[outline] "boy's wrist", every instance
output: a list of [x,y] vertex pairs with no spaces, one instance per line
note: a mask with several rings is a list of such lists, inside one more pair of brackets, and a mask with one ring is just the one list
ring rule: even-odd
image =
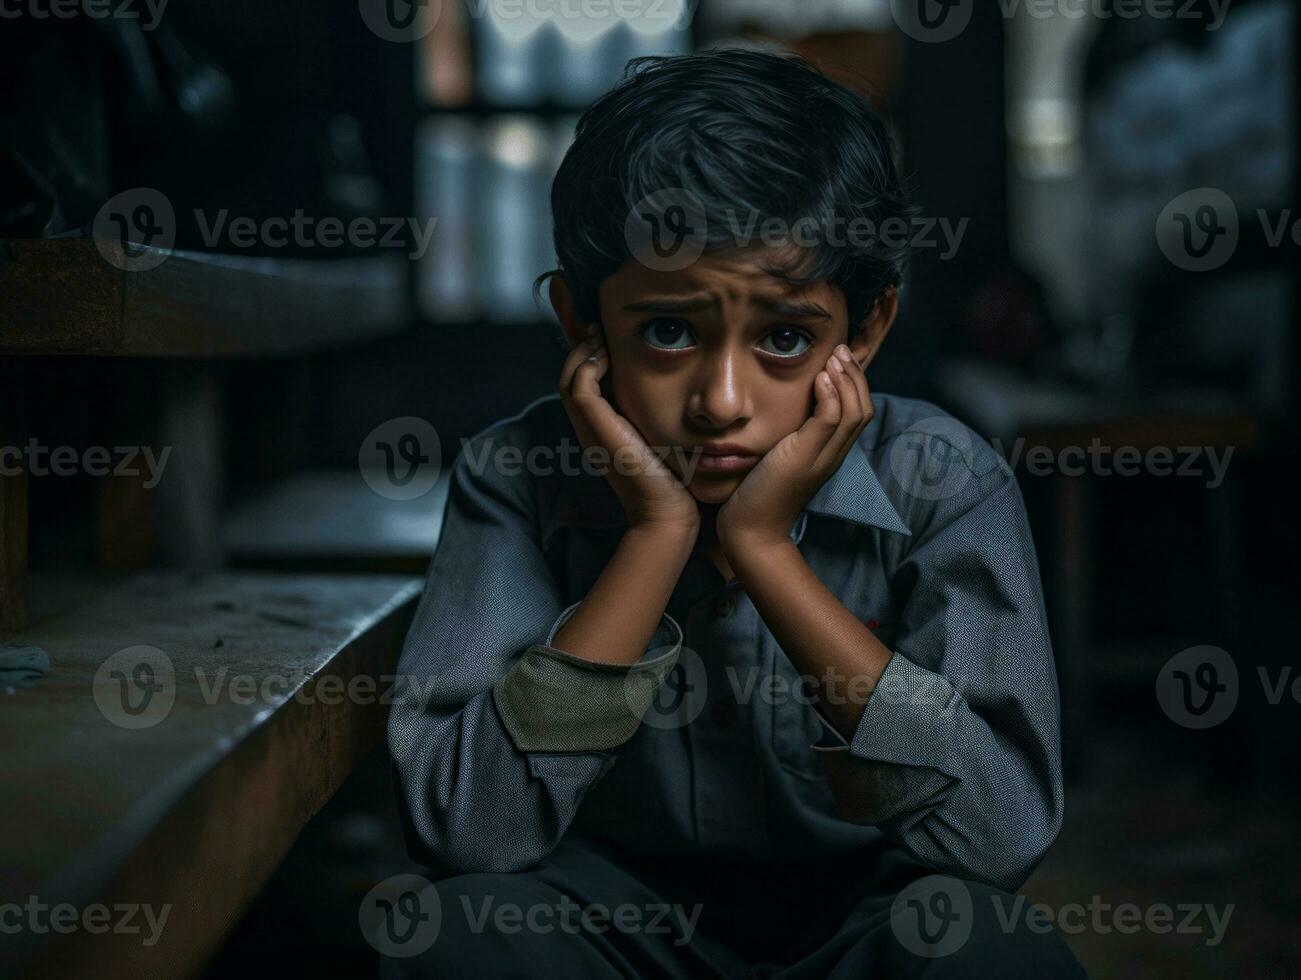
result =
[[720,545],[731,566],[740,574],[740,569],[748,564],[769,561],[780,556],[785,552],[792,551],[798,554],[798,549],[788,533],[784,535],[753,530],[729,534],[720,540]]
[[679,543],[685,542],[688,548],[693,545],[700,530],[700,521],[697,517],[694,521],[690,519],[666,521],[656,520],[640,521],[630,524],[626,533],[631,536],[647,540],[668,541]]
[[641,559],[648,574],[654,574],[653,569],[663,566],[666,574],[672,574],[676,582],[676,573],[670,573],[669,568],[679,572],[689,559],[699,534],[699,524],[683,523],[638,523],[629,526],[623,538],[621,547],[635,552]]

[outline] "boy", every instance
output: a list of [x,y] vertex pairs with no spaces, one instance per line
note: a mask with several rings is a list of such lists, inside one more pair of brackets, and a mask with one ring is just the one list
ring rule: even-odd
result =
[[967,429],[928,404],[870,393],[863,373],[893,325],[911,215],[882,122],[862,100],[796,58],[737,49],[634,61],[622,82],[585,113],[551,190],[559,268],[549,294],[572,347],[555,394],[471,439],[456,463],[439,547],[399,667],[419,683],[392,708],[389,732],[412,854],[438,873],[439,934],[421,956],[387,963],[417,975],[553,976],[1080,976],[1059,936],[1026,928],[1011,897],[1053,842],[1062,818],[1057,689],[1034,554],[1017,486],[1005,463]]

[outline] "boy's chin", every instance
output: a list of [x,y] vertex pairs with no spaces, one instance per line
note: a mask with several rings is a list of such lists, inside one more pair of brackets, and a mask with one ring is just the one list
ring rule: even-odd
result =
[[744,474],[733,476],[722,476],[703,478],[698,474],[686,488],[699,503],[720,505],[726,502],[739,485]]

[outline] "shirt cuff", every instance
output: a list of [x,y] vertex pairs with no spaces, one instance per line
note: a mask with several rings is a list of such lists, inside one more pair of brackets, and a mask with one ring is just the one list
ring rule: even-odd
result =
[[642,658],[630,665],[601,663],[580,658],[550,645],[558,631],[580,605],[575,603],[562,612],[543,642],[532,644],[493,687],[495,703],[503,725],[520,752],[588,752],[616,748],[633,736],[660,686],[678,661],[683,637],[679,625],[665,612]]
[[934,768],[956,778],[958,774],[956,754],[950,749],[954,742],[936,745],[936,736],[953,740],[960,721],[961,695],[944,676],[921,667],[895,651],[865,706],[851,739],[845,739],[816,704],[812,706],[822,727],[822,737],[810,748],[823,753],[847,752],[864,760]]
[[966,706],[961,694],[944,675],[923,668],[896,651],[878,681],[849,740],[840,735],[819,710],[818,715],[824,729],[823,738],[812,747],[823,752],[848,752],[859,759],[896,765],[917,766],[935,769],[955,779],[962,778],[958,747],[963,743],[961,730]]

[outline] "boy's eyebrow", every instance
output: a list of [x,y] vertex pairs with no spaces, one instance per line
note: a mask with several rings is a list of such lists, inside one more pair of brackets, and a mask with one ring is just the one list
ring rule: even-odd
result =
[[[668,314],[688,312],[712,305],[714,301],[710,297],[702,296],[652,298],[628,304],[623,307],[623,311]],[[800,317],[812,317],[830,319],[832,315],[818,304],[810,301],[800,301],[774,297],[758,296],[753,300],[756,304],[780,315]]]
[[818,304],[810,301],[804,301],[765,297],[756,297],[755,303],[781,315],[801,317],[813,317],[831,319],[831,314]]

